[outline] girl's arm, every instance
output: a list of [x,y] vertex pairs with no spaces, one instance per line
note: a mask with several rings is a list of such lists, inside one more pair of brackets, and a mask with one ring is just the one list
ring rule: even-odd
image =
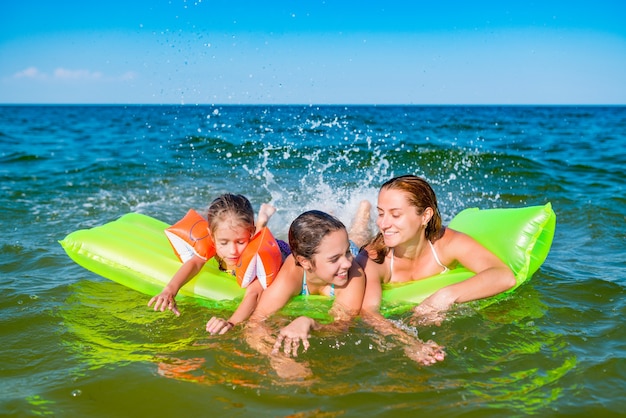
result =
[[303,269],[295,265],[295,260],[293,255],[289,255],[283,264],[276,278],[268,288],[263,292],[257,305],[249,320],[252,321],[263,321],[284,307],[292,297],[301,292],[302,284]]
[[[236,310],[233,314],[227,321],[221,318],[213,317],[207,322],[206,331],[212,334],[224,334],[238,324],[249,318],[256,308],[263,292],[263,288],[258,280],[254,280],[246,289],[244,297]],[[275,212],[277,208],[267,203],[261,205],[258,213],[255,233],[257,233],[262,229],[267,226],[268,221]]]
[[294,257],[290,254],[283,264],[276,278],[272,283],[263,293],[256,308],[243,328],[243,336],[250,347],[263,355],[269,356],[271,366],[281,378],[290,379],[302,379],[312,376],[310,369],[305,365],[297,362],[288,356],[274,355],[274,342],[272,331],[265,322],[267,318],[285,306],[291,297],[301,293],[303,269],[295,265]]
[[249,346],[261,354],[269,357],[271,367],[275,370],[279,377],[290,380],[296,379],[300,380],[308,378],[313,375],[310,369],[305,362],[297,362],[288,355],[283,355],[273,348],[275,340],[272,329],[263,321],[258,321],[254,323],[248,322],[244,327],[244,337]]
[[365,276],[361,267],[354,260],[348,274],[350,279],[344,287],[335,287],[335,297],[330,313],[334,320],[331,324],[323,325],[313,319],[306,316],[299,317],[280,330],[278,337],[273,347],[272,353],[277,354],[282,346],[285,354],[288,355],[296,356],[301,343],[305,352],[310,345],[308,340],[311,334],[311,331],[324,330],[332,331],[343,330],[351,320],[359,314],[365,289]]
[[179,269],[174,275],[168,284],[161,293],[155,296],[148,302],[148,306],[152,306],[153,303],[155,311],[159,310],[163,312],[166,309],[168,309],[178,316],[180,315],[176,305],[175,297],[182,286],[198,274],[206,262],[207,261],[195,255],[186,262]]
[[354,260],[348,274],[350,279],[344,288],[335,287],[335,299],[333,303],[333,307],[330,312],[335,320],[349,320],[357,316],[361,309],[366,289],[366,280],[364,271],[358,263]]
[[312,330],[319,330],[322,326],[313,319],[306,316],[300,316],[294,320],[289,324],[281,329],[272,350],[272,354],[278,354],[282,345],[284,344],[284,353],[289,356],[297,357],[297,352],[300,345],[300,341],[302,341],[303,351],[306,352],[310,345],[308,339]]
[[243,299],[235,311],[228,320],[216,317],[212,317],[207,323],[206,327],[206,331],[214,335],[217,334],[221,335],[226,333],[236,325],[248,319],[256,307],[263,292],[263,288],[258,280],[254,280],[246,289]]

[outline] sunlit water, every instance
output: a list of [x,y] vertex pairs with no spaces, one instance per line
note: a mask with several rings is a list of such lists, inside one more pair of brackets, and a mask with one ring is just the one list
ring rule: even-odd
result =
[[[625,413],[626,362],[625,299],[626,107],[168,107],[44,107],[0,107],[1,245],[1,361],[0,416],[249,416],[350,417],[413,416],[619,415]],[[180,301],[181,318],[147,309],[148,297],[84,270],[68,258],[57,242],[73,230],[103,224],[134,210],[172,223],[190,208],[203,210],[214,196],[227,191],[246,194],[256,207],[267,200],[280,209],[269,223],[276,237],[284,238],[290,221],[306,208],[332,211],[347,224],[361,199],[375,200],[380,183],[404,172],[425,176],[435,187],[445,222],[465,207],[513,207],[551,203],[557,215],[557,228],[552,249],[543,267],[510,297],[483,309],[460,305],[442,325],[408,330],[446,346],[447,360],[431,367],[419,367],[405,356],[401,347],[381,338],[359,320],[344,334],[315,334],[310,350],[297,358],[313,371],[313,378],[294,382],[278,378],[268,360],[247,346],[239,329],[221,337],[208,336],[203,328],[210,315],[228,315],[232,306],[203,304],[189,299]],[[404,327],[405,316],[391,318]]]

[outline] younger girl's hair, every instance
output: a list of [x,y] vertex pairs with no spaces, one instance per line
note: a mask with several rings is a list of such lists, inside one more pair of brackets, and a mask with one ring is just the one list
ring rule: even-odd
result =
[[[435,193],[427,181],[415,175],[404,175],[390,179],[381,186],[380,190],[398,190],[404,192],[409,204],[415,208],[417,214],[421,215],[427,207],[433,209],[433,215],[426,226],[425,232],[425,236],[428,241],[434,242],[442,236],[444,231]],[[366,246],[371,258],[378,263],[382,263],[387,255],[389,248],[385,246],[382,234],[379,232]]]
[[289,245],[294,256],[296,265],[301,266],[296,256],[301,256],[310,261],[314,265],[313,256],[318,252],[319,246],[323,238],[331,232],[343,229],[346,230],[345,226],[340,220],[333,216],[324,212],[316,210],[312,210],[303,213],[296,218],[291,224],[288,235]]
[[255,233],[254,212],[253,207],[247,198],[243,195],[226,193],[219,196],[212,201],[208,209],[207,217],[210,231],[213,235],[221,222],[228,221],[233,223],[233,226],[239,226],[250,231],[251,236]]

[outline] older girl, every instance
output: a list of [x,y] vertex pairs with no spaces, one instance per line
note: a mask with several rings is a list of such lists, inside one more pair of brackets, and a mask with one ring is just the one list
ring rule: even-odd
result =
[[[325,295],[335,298],[330,313],[335,321],[327,327],[341,328],[351,319],[359,314],[365,292],[365,275],[353,256],[359,251],[357,245],[350,241],[345,226],[335,217],[320,211],[308,211],[297,217],[293,222],[289,231],[289,244],[293,253],[286,260],[273,284],[263,294],[247,326],[249,343],[255,348],[265,354],[270,354],[263,347],[263,340],[268,341],[268,331],[262,322],[283,307],[291,297],[300,294],[312,294]],[[296,356],[301,342],[305,351],[309,348],[310,331],[319,329],[323,326],[310,317],[300,316],[281,330],[271,350],[272,354],[278,354],[281,347],[287,356]],[[385,322],[385,334],[393,334],[413,348],[404,350],[415,360],[423,364],[430,364],[443,359],[443,353],[440,347],[431,342],[424,343]],[[354,224],[364,226],[368,225],[370,206],[369,202],[363,202]],[[363,236],[353,229],[354,236]],[[366,217],[364,221],[358,217]]]

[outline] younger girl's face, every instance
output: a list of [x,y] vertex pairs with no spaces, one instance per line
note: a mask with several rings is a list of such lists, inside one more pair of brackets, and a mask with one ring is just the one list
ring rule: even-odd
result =
[[313,271],[316,276],[324,282],[338,286],[345,286],[349,279],[349,271],[352,265],[353,260],[353,256],[350,250],[350,246],[347,233],[345,229],[340,229],[327,234],[321,241],[317,252],[313,257],[314,264]]
[[232,222],[226,221],[219,223],[212,236],[215,245],[217,256],[224,260],[226,267],[230,270],[234,269],[236,264],[242,253],[249,243],[251,239],[250,231],[242,226],[233,224]]

